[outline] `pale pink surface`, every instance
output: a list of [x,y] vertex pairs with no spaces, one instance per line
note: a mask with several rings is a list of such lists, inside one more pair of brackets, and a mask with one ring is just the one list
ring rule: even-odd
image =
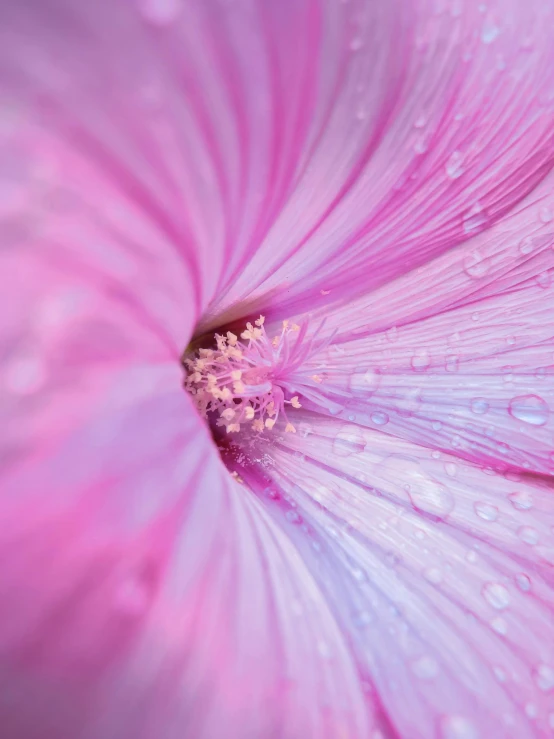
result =
[[[549,0],[479,2],[328,0],[99,0],[12,0],[0,9],[2,298],[0,406],[3,420],[0,526],[0,734],[8,739],[347,739],[520,739],[549,737],[554,730],[554,442],[554,182],[549,174],[554,160],[554,4]],[[232,479],[182,387],[178,358],[194,332],[258,310],[276,320],[305,314],[327,319],[322,336],[338,331],[321,358],[329,406],[307,402],[295,415],[297,434],[238,438],[244,456],[231,459],[245,483]]]

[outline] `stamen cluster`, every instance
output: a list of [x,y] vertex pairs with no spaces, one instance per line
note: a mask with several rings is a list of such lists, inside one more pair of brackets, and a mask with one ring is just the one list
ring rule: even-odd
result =
[[183,360],[187,371],[185,387],[192,396],[200,413],[206,417],[212,412],[218,414],[217,425],[225,427],[227,433],[240,432],[242,424],[248,424],[257,432],[272,429],[281,417],[285,420],[285,432],[296,432],[295,426],[287,419],[285,405],[301,408],[298,396],[286,397],[287,369],[304,333],[298,325],[283,321],[281,332],[270,340],[264,328],[265,317],[261,316],[253,323],[247,323],[246,328],[240,335],[241,340],[229,330],[225,335],[215,334],[216,349],[199,349],[197,354]]

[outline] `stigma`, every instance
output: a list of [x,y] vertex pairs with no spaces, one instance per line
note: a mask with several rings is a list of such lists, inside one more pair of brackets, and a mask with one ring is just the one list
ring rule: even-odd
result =
[[186,369],[185,388],[191,395],[200,414],[207,418],[210,414],[217,414],[216,425],[224,427],[227,433],[238,433],[245,425],[260,433],[284,426],[284,432],[293,433],[297,430],[287,416],[287,408],[301,408],[299,397],[290,391],[291,375],[297,367],[306,328],[283,320],[280,332],[270,338],[264,329],[265,316],[260,316],[253,324],[249,322],[240,337],[228,330],[225,335],[215,334],[215,348],[201,348],[193,355],[183,360]]

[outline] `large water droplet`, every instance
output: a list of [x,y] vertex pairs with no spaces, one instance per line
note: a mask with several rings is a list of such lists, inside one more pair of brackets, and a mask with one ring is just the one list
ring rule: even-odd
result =
[[536,395],[525,395],[513,398],[509,404],[509,412],[515,418],[530,425],[542,426],[547,423],[550,411],[549,407],[543,399]]
[[482,590],[482,593],[486,601],[494,608],[498,610],[506,609],[510,603],[510,597],[508,589],[503,584],[491,582],[485,585]]
[[425,569],[424,573],[424,577],[432,584],[438,584],[442,581],[443,577],[442,571],[436,567],[430,567]]
[[539,535],[537,530],[531,527],[527,526],[523,526],[518,529],[517,534],[521,541],[528,545],[533,546],[537,544],[539,540]]
[[462,221],[464,233],[469,234],[473,234],[481,230],[484,226],[486,222],[486,218],[479,201],[463,215],[463,219]]
[[542,223],[548,223],[552,221],[554,217],[553,209],[546,205],[543,205],[539,210],[539,218]]
[[429,680],[433,678],[438,674],[439,670],[437,662],[431,656],[421,656],[413,661],[411,664],[411,669],[415,676],[423,680]]
[[463,166],[464,156],[461,151],[455,150],[450,156],[446,163],[445,168],[446,174],[449,179],[457,179],[463,174],[464,170]]
[[441,739],[481,739],[479,732],[473,723],[468,719],[462,716],[456,715],[450,715],[441,717],[440,726],[440,735]]
[[466,255],[463,261],[463,269],[468,276],[474,279],[478,279],[484,276],[489,272],[491,264],[490,259],[485,257],[476,249],[475,249]]
[[411,365],[414,370],[419,371],[423,371],[429,367],[431,362],[431,359],[426,349],[420,349],[416,350],[411,360]]
[[541,663],[537,667],[533,674],[536,685],[541,691],[546,692],[551,691],[554,687],[554,668],[547,664]]
[[373,424],[380,426],[385,425],[389,422],[389,417],[385,412],[376,411],[371,414],[370,418]]
[[373,368],[366,369],[357,368],[350,378],[350,382],[349,385],[352,392],[362,392],[365,394],[373,393],[378,387],[380,382],[381,376],[378,370]]
[[340,457],[347,457],[353,454],[364,452],[365,442],[359,431],[354,427],[347,427],[338,432],[333,441],[333,452]]
[[543,289],[547,289],[551,285],[552,281],[552,274],[546,270],[536,275],[535,280],[538,285]]
[[526,592],[530,591],[531,585],[531,581],[528,575],[524,573],[518,573],[515,577],[516,584],[521,591]]
[[481,398],[473,398],[470,403],[470,408],[473,413],[478,415],[482,415],[486,413],[489,408],[489,404],[485,399]]
[[517,510],[522,511],[530,510],[533,505],[533,501],[532,496],[530,492],[523,490],[525,491],[517,491],[509,494],[508,498],[513,507]]
[[504,618],[500,617],[495,617],[491,622],[491,628],[497,633],[501,635],[506,635],[508,630],[507,622]]
[[493,505],[487,503],[479,502],[474,503],[474,509],[478,517],[486,521],[492,522],[497,520],[498,516],[498,509]]
[[493,43],[499,35],[500,30],[491,18],[489,18],[484,21],[481,34],[481,39],[483,43],[487,45]]

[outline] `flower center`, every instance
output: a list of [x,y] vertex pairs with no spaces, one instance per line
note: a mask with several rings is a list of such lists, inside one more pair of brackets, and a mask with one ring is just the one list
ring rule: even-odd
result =
[[186,370],[185,387],[192,396],[199,411],[205,418],[214,413],[217,417],[216,425],[224,427],[227,433],[238,433],[244,423],[257,432],[272,429],[280,420],[285,422],[285,432],[296,432],[295,426],[287,418],[286,407],[301,408],[298,395],[293,394],[292,387],[302,382],[297,373],[301,365],[310,354],[311,342],[303,343],[307,329],[307,323],[301,327],[283,320],[281,331],[270,339],[264,327],[264,317],[260,316],[254,323],[248,323],[239,338],[229,330],[225,335],[215,334],[216,348],[203,348],[183,360]]

